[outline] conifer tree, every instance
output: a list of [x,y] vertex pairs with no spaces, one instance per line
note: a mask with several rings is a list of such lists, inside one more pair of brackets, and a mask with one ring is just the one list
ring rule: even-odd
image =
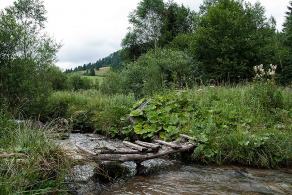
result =
[[283,28],[284,38],[284,45],[287,49],[287,54],[285,62],[283,66],[282,72],[281,75],[281,82],[287,84],[291,84],[292,82],[292,2],[291,0],[288,7],[288,11],[286,13],[286,20],[284,24],[284,30]]

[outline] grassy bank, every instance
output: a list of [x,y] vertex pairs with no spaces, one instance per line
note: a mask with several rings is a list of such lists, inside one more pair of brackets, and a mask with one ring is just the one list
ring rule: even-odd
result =
[[47,106],[43,116],[47,119],[64,118],[68,119],[71,123],[73,130],[80,130],[83,132],[96,132],[105,134],[109,136],[119,136],[123,135],[123,131],[118,131],[123,128],[123,126],[127,124],[127,121],[121,121],[121,118],[126,116],[130,111],[131,108],[135,101],[134,97],[131,95],[105,95],[96,90],[85,90],[87,91],[67,92],[63,91],[52,94],[49,98]]
[[226,164],[232,163],[252,166],[265,167],[274,167],[286,164],[292,159],[292,95],[291,91],[269,84],[257,84],[233,87],[206,87],[184,91],[172,91],[147,99],[148,105],[142,110],[136,108],[130,113],[139,122],[130,128],[143,139],[151,139],[157,136],[169,140],[173,140],[181,133],[189,134],[203,143],[198,146],[194,152],[193,156],[193,160],[205,163]]
[[[163,91],[159,94],[135,102],[133,95],[105,95],[95,90],[72,92],[57,92],[50,96],[44,116],[54,119],[59,117],[66,118],[71,122],[73,129],[80,130],[84,132],[95,132],[104,134],[112,137],[150,140],[154,138],[169,140],[174,140],[182,133],[187,134],[202,142],[193,153],[193,160],[204,163],[225,164],[237,164],[261,167],[275,167],[288,164],[292,158],[291,154],[292,126],[292,94],[290,89],[279,87],[273,84],[255,83],[240,86],[204,87],[178,91],[172,90]],[[141,103],[148,101],[147,106],[142,110],[138,108]],[[129,116],[135,117],[136,123],[132,124],[127,120]]]
[[[61,151],[48,139],[47,134],[48,129],[42,129],[36,128],[29,124],[17,125],[6,118],[3,113],[0,113],[0,190],[0,194],[29,194],[66,193],[66,187],[64,183],[64,179],[69,167],[69,163],[62,151]],[[9,157],[6,155],[12,155]]]

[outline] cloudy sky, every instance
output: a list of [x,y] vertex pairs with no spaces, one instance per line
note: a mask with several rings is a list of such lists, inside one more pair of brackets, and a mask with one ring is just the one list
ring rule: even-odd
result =
[[[63,44],[63,46],[59,52],[57,65],[64,69],[84,64],[90,62],[94,62],[100,58],[104,57],[120,48],[121,39],[123,38],[127,31],[127,27],[129,26],[127,17],[130,11],[134,10],[140,0],[44,0],[48,13],[47,15],[48,19],[47,30],[51,36],[55,37],[55,39]],[[259,0],[265,7],[267,12],[267,16],[273,16],[276,18],[278,29],[281,30],[289,0]],[[182,3],[194,10],[198,10],[199,6],[203,0],[174,0],[175,2]],[[13,2],[13,0],[0,0],[0,10]],[[254,3],[258,0],[249,0],[250,2]]]

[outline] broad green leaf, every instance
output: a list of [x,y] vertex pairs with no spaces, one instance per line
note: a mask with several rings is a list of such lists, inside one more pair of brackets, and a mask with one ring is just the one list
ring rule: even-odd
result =
[[137,109],[133,111],[130,113],[130,116],[135,117],[142,116],[143,115],[143,111],[141,109]]

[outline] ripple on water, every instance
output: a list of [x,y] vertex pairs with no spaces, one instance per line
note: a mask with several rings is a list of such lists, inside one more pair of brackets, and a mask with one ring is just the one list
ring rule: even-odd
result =
[[232,167],[221,167],[189,166],[183,166],[178,170],[165,172],[161,174],[146,177],[142,176],[137,176],[120,185],[115,185],[102,194],[137,195],[142,194],[140,195],[180,194],[184,195],[195,194],[292,194],[292,176],[291,171],[273,170],[266,170]]

